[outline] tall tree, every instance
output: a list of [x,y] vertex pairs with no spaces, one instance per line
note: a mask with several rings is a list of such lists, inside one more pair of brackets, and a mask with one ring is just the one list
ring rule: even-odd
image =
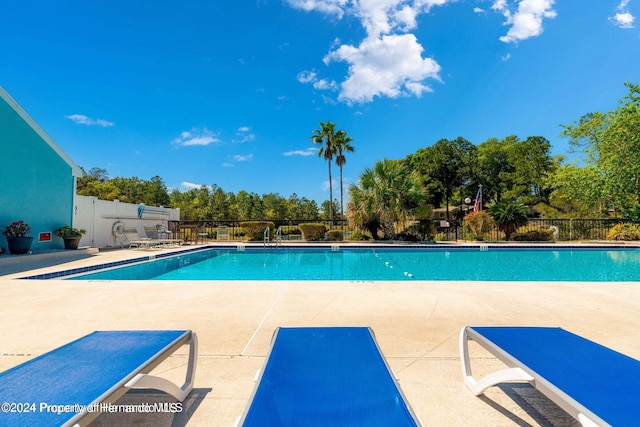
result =
[[562,160],[562,156],[550,156],[551,145],[546,138],[539,136],[530,136],[523,141],[513,134],[503,139],[491,138],[477,146],[477,168],[473,185],[482,184],[484,195],[487,200],[494,199],[497,203],[505,198],[510,199],[543,200],[547,203],[550,194],[549,181],[549,176],[555,171]]
[[143,197],[143,202],[148,205],[155,206],[166,206],[171,202],[168,194],[167,187],[160,176],[154,176],[148,181],[142,181],[142,188],[144,192]]
[[319,213],[319,208],[315,200],[310,200],[305,197],[302,197],[299,204],[297,209],[300,213],[298,217],[300,218],[316,220],[320,218]]
[[350,152],[354,152],[355,150],[351,143],[353,139],[347,135],[347,131],[339,130],[336,134],[336,136],[334,144],[337,150],[336,163],[338,165],[340,173],[340,208],[341,218],[344,218],[344,210],[343,187],[343,167],[346,163],[346,158],[344,153]]
[[338,203],[340,203],[336,200],[334,200],[331,204],[329,200],[324,200],[321,205],[320,208],[320,217],[325,220],[329,219],[330,212],[336,212],[338,208]]
[[486,141],[479,144],[477,148],[478,154],[478,173],[476,186],[483,184],[483,196],[487,201],[492,199],[497,202],[502,200],[504,193],[512,188],[512,179],[515,167],[510,160],[509,151],[509,147],[517,137],[511,136],[500,140],[496,138],[491,138]]
[[211,211],[212,215],[210,219],[222,220],[229,219],[229,204],[228,197],[227,193],[223,191],[223,189],[214,184],[212,187],[213,190],[209,197],[210,201]]
[[598,176],[602,176],[603,181],[600,197],[610,199],[623,216],[636,220],[640,220],[640,85],[625,83],[630,92],[620,100],[617,108],[605,114],[601,113],[590,113],[582,117],[578,122],[571,125],[564,126],[563,136],[570,138],[570,143],[576,146],[584,147],[587,154],[587,165],[595,168]]
[[609,203],[609,198],[603,196],[602,190],[604,183],[602,174],[593,166],[580,167],[572,163],[568,163],[557,168],[549,178],[547,187],[550,191],[550,206],[537,205],[536,210],[546,217],[574,217],[578,218],[593,217],[601,217],[607,214],[606,210],[610,207],[615,207],[615,203]]
[[320,121],[320,129],[316,129],[311,132],[313,132],[311,139],[314,144],[320,145],[318,156],[324,158],[327,162],[328,166],[329,186],[329,198],[330,202],[329,207],[329,215],[331,222],[333,219],[333,204],[331,164],[336,151],[334,143],[336,136],[335,123],[330,121],[324,122]]
[[103,168],[94,167],[89,170],[88,175],[91,176],[104,183],[105,182],[109,179],[107,170]]
[[515,197],[522,196],[533,196],[537,199],[547,199],[548,194],[543,194],[543,188],[545,180],[549,173],[553,170],[557,163],[555,158],[550,155],[551,144],[546,138],[539,136],[531,136],[522,141],[518,141],[514,144],[511,154],[513,158],[512,162],[515,166],[514,189],[519,193],[514,195]]
[[420,149],[413,155],[408,157],[407,161],[413,170],[417,171],[425,177],[426,191],[432,195],[434,203],[438,205],[444,201],[448,216],[450,202],[455,191],[461,187],[468,186],[474,175],[474,169],[477,157],[477,149],[471,142],[461,137],[454,140],[441,139],[432,146]]
[[242,221],[250,220],[254,218],[253,214],[254,208],[254,200],[251,194],[244,190],[242,190],[237,193],[236,199],[238,207],[238,219]]

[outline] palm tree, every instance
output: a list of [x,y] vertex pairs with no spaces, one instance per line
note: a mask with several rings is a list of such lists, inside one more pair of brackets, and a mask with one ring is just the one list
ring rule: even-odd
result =
[[[369,191],[362,188],[362,180],[365,179],[361,174],[360,185],[351,184],[349,188],[349,205],[347,210],[347,214],[350,224],[360,229],[368,231],[375,240],[379,240],[378,230],[382,228],[382,223],[380,213],[374,200]],[[370,173],[372,169],[367,169],[364,174]]]
[[321,146],[318,152],[318,156],[324,158],[328,164],[329,186],[330,195],[329,196],[330,203],[329,204],[329,218],[333,226],[333,208],[332,185],[331,163],[336,152],[336,148],[334,142],[336,138],[335,123],[328,121],[326,122],[320,122],[320,129],[313,130],[311,138],[314,144],[320,144]]
[[506,200],[502,200],[489,208],[488,212],[498,226],[499,230],[505,232],[507,242],[510,238],[510,235],[519,227],[527,224],[529,209],[524,205],[518,202]]
[[354,147],[350,144],[353,140],[351,137],[347,136],[347,131],[340,130],[336,133],[336,137],[334,141],[334,145],[337,151],[336,163],[339,167],[340,171],[340,200],[341,218],[344,218],[344,214],[343,189],[343,165],[346,164],[346,158],[344,153],[349,152],[353,152],[355,151]]
[[382,229],[384,238],[393,238],[396,223],[405,220],[407,216],[412,215],[425,198],[419,176],[416,171],[411,171],[401,161],[385,159],[376,163],[374,168],[366,169],[360,176],[358,185],[351,185],[349,189],[350,199],[348,213],[350,224],[370,232],[374,239],[378,239],[378,230]]

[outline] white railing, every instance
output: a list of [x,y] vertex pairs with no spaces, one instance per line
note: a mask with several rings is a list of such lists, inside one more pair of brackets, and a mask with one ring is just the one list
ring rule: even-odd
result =
[[282,228],[280,227],[278,227],[275,234],[275,242],[277,248],[282,242]]

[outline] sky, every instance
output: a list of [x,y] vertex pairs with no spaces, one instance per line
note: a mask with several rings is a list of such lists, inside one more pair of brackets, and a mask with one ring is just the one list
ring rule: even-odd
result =
[[[443,138],[463,137],[477,145],[490,138],[543,136],[551,142],[553,154],[570,155],[567,141],[560,136],[561,126],[572,123],[588,112],[612,110],[627,92],[624,81],[640,84],[640,0],[189,0],[94,0],[25,1],[0,4],[0,85],[81,168],[105,168],[110,177],[162,178],[170,191],[216,185],[226,191],[296,195],[321,202],[329,198],[327,165],[309,138],[320,122],[333,121],[353,139],[354,153],[349,153],[343,170],[345,186],[358,181],[359,174],[382,159],[400,159]],[[338,169],[334,166],[334,199],[339,199]]]

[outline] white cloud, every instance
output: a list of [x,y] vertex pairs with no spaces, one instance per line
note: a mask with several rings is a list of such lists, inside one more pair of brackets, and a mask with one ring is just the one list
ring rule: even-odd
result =
[[622,0],[619,5],[617,9],[621,11],[625,10],[630,0]]
[[326,104],[333,105],[337,105],[338,103],[335,99],[330,97],[323,94],[322,97],[323,102]]
[[[327,181],[323,181],[322,186],[322,190],[324,191],[328,191],[330,186],[329,185],[329,180],[325,180]],[[331,181],[333,190],[334,192],[334,197],[335,195],[336,187],[340,186],[339,185],[336,180],[332,179]],[[338,188],[338,192],[339,190],[339,188]]]
[[325,79],[320,79],[315,71],[303,71],[297,74],[297,79],[300,83],[307,84],[312,84],[313,87],[318,90],[337,90],[338,86],[335,81],[329,81]]
[[243,126],[239,128],[235,135],[239,138],[232,141],[235,143],[243,143],[253,141],[255,140],[255,134],[251,133],[251,128],[246,126]]
[[250,154],[246,155],[234,155],[233,158],[236,162],[240,162],[251,161],[253,158],[253,154]]
[[344,8],[350,0],[285,0],[291,7],[303,10],[307,12],[316,11],[329,14],[334,15],[339,19],[344,15]]
[[626,29],[634,28],[633,24],[635,17],[627,10],[627,6],[630,0],[622,0],[617,8],[618,12],[613,16],[608,19],[617,26],[621,28]]
[[[317,90],[339,90],[338,100],[349,104],[371,102],[377,97],[419,96],[431,90],[428,80],[440,81],[440,67],[436,60],[424,54],[424,48],[413,33],[418,25],[420,15],[428,13],[434,6],[442,6],[459,0],[285,0],[291,7],[309,12],[316,11],[340,19],[347,14],[358,19],[366,32],[366,37],[357,43],[345,44],[337,39],[323,60],[326,65],[336,62],[345,62],[348,66],[348,72],[343,81],[338,83],[324,78],[315,70],[301,72],[296,76],[299,82],[312,85]],[[499,39],[506,43],[515,43],[542,34],[544,20],[554,18],[557,14],[553,7],[555,0],[491,0],[491,9],[507,18],[504,25],[509,27],[507,34]],[[485,13],[485,8],[473,7],[476,14]],[[629,24],[629,17],[621,16],[622,20]],[[620,0],[625,7],[629,0]]]
[[335,90],[337,89],[337,85],[335,81],[329,81],[325,79],[321,79],[314,82],[313,81],[313,86],[315,89],[322,90]]
[[621,28],[626,29],[634,28],[633,27],[633,23],[635,19],[635,17],[631,14],[627,12],[625,13],[618,13],[612,18],[611,18],[614,23]]
[[423,49],[413,34],[387,35],[380,38],[367,38],[358,47],[343,45],[327,55],[326,61],[344,61],[349,63],[349,74],[346,80],[341,84],[341,91],[338,99],[347,102],[371,102],[375,96],[386,96],[393,98],[400,96],[413,95],[418,96],[431,89],[422,82],[429,78],[439,80],[440,66],[432,58],[422,58]]
[[401,96],[419,96],[423,93],[431,90],[426,83],[427,79],[439,80],[440,67],[434,59],[421,57],[425,50],[411,31],[417,28],[417,18],[420,14],[427,13],[433,7],[450,3],[457,0],[285,0],[292,7],[308,11],[315,11],[330,14],[340,19],[346,12],[359,19],[367,34],[359,45],[342,44],[338,38],[323,61],[328,65],[332,62],[347,62],[349,71],[345,79],[341,84],[320,77],[316,71],[303,71],[296,77],[301,83],[312,84],[316,90],[340,90],[338,100],[350,103],[358,102],[362,103],[371,101],[377,96],[384,96],[394,98]]
[[499,11],[501,11],[507,8],[507,0],[495,0],[491,8],[494,10]]
[[317,80],[317,73],[313,71],[305,71],[307,70],[300,72],[297,76],[297,80],[301,83],[311,83]]
[[553,10],[554,0],[522,0],[518,1],[518,6],[514,13],[506,0],[495,0],[491,8],[501,13],[507,18],[505,25],[511,26],[506,35],[501,37],[500,40],[506,43],[516,43],[523,40],[540,35],[543,31],[543,18],[551,19],[556,17],[557,13]]
[[64,116],[68,119],[78,124],[82,124],[88,126],[92,126],[109,127],[114,126],[114,123],[103,119],[94,119],[89,117],[85,115],[75,114]]
[[433,6],[441,6],[457,0],[360,0],[358,1],[352,1],[354,11],[354,15],[361,19],[363,25],[366,30],[369,37],[378,37],[383,34],[390,34],[400,32],[407,32],[416,28],[417,24],[416,17],[423,13],[428,13]]
[[204,185],[200,184],[197,184],[185,181],[180,184],[183,189],[188,189],[186,190],[194,189],[198,189],[202,187]]
[[289,151],[282,153],[284,156],[300,156],[304,157],[309,156],[316,154],[317,154],[317,149],[312,147],[311,147],[306,150],[295,150]]
[[103,119],[96,119],[96,125],[103,127],[109,127],[114,126],[114,123]]
[[214,133],[206,128],[200,129],[195,128],[189,131],[183,131],[180,136],[172,141],[173,144],[185,146],[195,146],[193,145],[205,146],[210,144],[215,143],[221,142]]

